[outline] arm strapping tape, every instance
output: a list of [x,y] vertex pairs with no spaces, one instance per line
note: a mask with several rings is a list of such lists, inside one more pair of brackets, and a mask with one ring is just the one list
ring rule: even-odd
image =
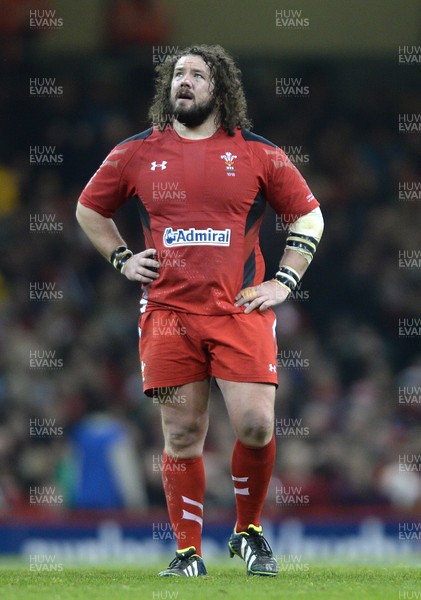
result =
[[286,247],[294,250],[299,253],[310,263],[313,257],[323,233],[324,225],[324,220],[320,208],[318,207],[309,213],[298,218],[290,227],[286,243]]

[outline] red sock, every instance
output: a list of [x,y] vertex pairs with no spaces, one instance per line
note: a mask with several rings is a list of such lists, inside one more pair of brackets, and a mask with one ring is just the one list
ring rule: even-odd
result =
[[177,546],[179,550],[192,546],[196,548],[197,554],[201,556],[201,539],[203,519],[203,505],[205,490],[205,474],[202,456],[191,458],[179,458],[167,455],[164,450],[162,477],[169,515],[172,527],[177,540]]
[[260,526],[260,518],[274,465],[276,449],[275,436],[273,436],[271,441],[265,446],[261,448],[253,448],[243,445],[238,439],[235,443],[232,458],[232,477],[234,484],[237,512],[236,532],[246,531],[250,524]]

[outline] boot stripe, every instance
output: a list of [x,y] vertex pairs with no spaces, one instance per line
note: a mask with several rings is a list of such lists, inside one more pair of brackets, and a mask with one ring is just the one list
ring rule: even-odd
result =
[[[277,563],[271,552],[269,552],[270,548],[266,541],[266,548],[263,543],[261,561],[260,563],[260,553],[259,548],[253,549],[253,544],[249,542],[249,534],[245,532],[240,534],[236,534],[235,530],[230,539],[229,545],[232,555],[236,554],[242,558],[246,564],[248,574],[275,575],[278,571]],[[257,564],[254,570],[252,568],[255,563]]]
[[250,558],[249,562],[247,563],[247,567],[250,569],[253,564],[254,563],[256,559],[256,555],[252,555]]
[[241,546],[240,551],[242,557],[246,563],[246,564],[249,570],[255,561],[257,557],[253,552],[251,547],[249,545],[245,537],[243,537],[241,542]]

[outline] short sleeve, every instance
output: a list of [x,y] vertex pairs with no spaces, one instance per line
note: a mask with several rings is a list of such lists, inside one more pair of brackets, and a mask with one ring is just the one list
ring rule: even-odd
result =
[[267,169],[266,196],[269,203],[278,215],[287,223],[291,223],[301,216],[310,212],[320,205],[315,198],[306,181],[299,171],[291,161],[283,150],[277,147],[264,147],[263,150],[265,157]]
[[130,187],[124,177],[124,170],[129,160],[133,154],[133,151],[129,144],[122,144],[114,148],[105,159],[99,168],[89,181],[82,192],[78,201],[83,205],[108,218],[112,217],[115,211],[127,201],[135,194],[135,190]]

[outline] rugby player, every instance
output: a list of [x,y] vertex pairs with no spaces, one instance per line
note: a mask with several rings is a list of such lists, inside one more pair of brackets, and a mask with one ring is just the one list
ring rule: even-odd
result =
[[[160,576],[198,576],[206,574],[201,547],[205,485],[203,449],[208,427],[208,401],[211,376],[215,378],[223,396],[236,439],[232,454],[232,476],[236,505],[236,522],[228,543],[230,556],[237,555],[245,561],[247,575],[275,576],[279,568],[262,530],[260,519],[275,459],[274,403],[277,380],[277,350],[273,306],[284,302],[299,282],[312,259],[323,232],[323,220],[318,203],[303,177],[277,145],[251,132],[239,68],[222,46],[190,46],[158,67],[155,96],[150,109],[151,127],[115,146],[79,196],[77,220],[96,248],[124,277],[142,284],[139,351],[145,393],[160,400],[165,448],[163,455],[163,483],[169,515],[178,546],[175,558]],[[267,201],[290,228],[277,273],[264,282],[265,266],[259,244],[259,231]],[[136,198],[147,248],[140,252],[129,250],[112,217],[116,210],[131,198]]]

